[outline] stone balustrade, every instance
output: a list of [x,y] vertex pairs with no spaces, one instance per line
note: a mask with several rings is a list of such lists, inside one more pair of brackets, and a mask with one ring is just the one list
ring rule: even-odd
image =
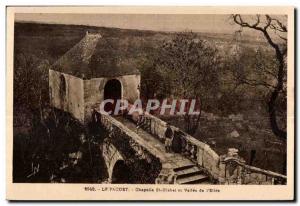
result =
[[[176,152],[180,153],[186,157],[200,166],[206,169],[212,177],[214,179],[218,179],[219,171],[219,155],[215,151],[210,148],[210,146],[198,140],[177,128],[178,127],[171,126],[171,128],[174,132],[174,139],[177,143],[178,147]],[[166,127],[167,123],[156,117],[148,113],[145,113],[145,120],[143,125],[143,129],[144,129],[156,137],[164,144],[165,139],[165,135]]]
[[[176,138],[178,148],[175,152],[180,153],[201,167],[204,168],[213,180],[220,184],[286,184],[286,176],[270,171],[246,165],[244,160],[238,156],[238,150],[231,148],[227,154],[219,156],[209,145],[202,142],[182,131],[178,127],[171,126],[171,128],[174,132],[174,142]],[[166,123],[160,119],[148,113],[145,113],[145,119],[142,128],[164,143],[165,139]],[[150,151],[154,148],[147,148],[147,143],[142,140],[137,134],[131,131],[112,117],[105,115],[101,115],[101,124],[109,131],[111,131],[113,127],[118,127],[125,132],[127,136],[131,137],[137,144],[141,144],[143,148]],[[159,153],[151,151],[152,154],[157,154]]]
[[[180,148],[180,153],[191,160],[196,163],[200,166],[206,169],[210,176],[218,182],[222,184],[286,184],[286,176],[271,171],[265,170],[244,164],[246,163],[238,155],[237,150],[233,149],[229,149],[228,154],[219,156],[209,145],[204,143],[200,141],[188,134],[182,131],[178,127],[170,126],[174,132],[174,138],[179,138]],[[145,113],[145,121],[143,125],[143,128],[163,142],[165,138],[164,135],[166,128],[166,123],[160,119],[148,113]]]
[[129,129],[120,122],[118,121],[114,118],[108,115],[102,114],[100,116],[100,121],[103,127],[108,131],[110,136],[115,136],[117,135],[129,140],[130,146],[136,151],[137,155],[141,155],[141,158],[149,159],[148,155],[151,155],[162,160],[165,160],[165,157],[162,155],[160,153],[155,147],[151,147],[146,141],[137,134]]
[[236,154],[234,155],[230,154],[230,150],[227,155],[223,155],[219,158],[221,159],[220,164],[221,172],[219,176],[219,182],[225,184],[253,184],[257,185],[260,184],[267,185],[282,184],[286,184],[287,178],[286,176],[281,174],[259,168],[245,164],[245,161]]

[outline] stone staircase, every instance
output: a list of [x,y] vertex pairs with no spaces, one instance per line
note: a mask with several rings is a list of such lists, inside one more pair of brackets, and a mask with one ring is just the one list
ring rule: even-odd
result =
[[213,184],[209,178],[205,173],[204,170],[199,167],[192,161],[181,154],[172,152],[168,153],[165,151],[165,147],[163,143],[143,128],[136,133],[136,125],[131,121],[121,116],[113,117],[125,126],[133,132],[134,132],[145,142],[144,146],[147,147],[149,152],[155,156],[159,157],[164,166],[163,167],[171,170],[175,173],[176,179],[175,184]]
[[180,167],[173,169],[177,176],[175,184],[211,184],[210,180],[209,182],[209,178],[205,173],[204,175],[204,171],[194,164],[190,164],[182,167]]

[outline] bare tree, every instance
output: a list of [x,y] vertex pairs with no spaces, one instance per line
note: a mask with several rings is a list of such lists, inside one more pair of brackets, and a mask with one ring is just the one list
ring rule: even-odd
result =
[[276,103],[281,93],[284,92],[286,81],[285,83],[286,69],[287,41],[287,28],[285,24],[277,18],[272,17],[269,15],[256,15],[255,19],[251,20],[241,16],[240,14],[233,14],[232,17],[233,21],[242,28],[246,28],[254,30],[261,33],[274,51],[277,64],[276,63],[276,68],[270,69],[266,67],[261,67],[261,70],[264,75],[274,78],[273,82],[259,80],[246,77],[243,78],[243,83],[256,87],[257,86],[263,86],[269,89],[269,95],[267,104],[268,108],[269,117],[273,133],[277,136],[283,139],[286,139],[286,131],[282,130],[279,126],[277,119],[277,110]]

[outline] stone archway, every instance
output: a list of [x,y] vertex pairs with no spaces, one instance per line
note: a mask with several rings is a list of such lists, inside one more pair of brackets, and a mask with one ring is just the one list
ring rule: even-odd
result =
[[115,164],[112,171],[111,183],[122,184],[130,183],[130,173],[131,173],[129,168],[126,164],[124,160],[118,160]]
[[118,99],[122,99],[122,86],[120,81],[116,79],[112,79],[108,81],[107,81],[104,88],[104,100],[108,99],[112,99],[114,101],[113,105],[112,103],[106,103],[104,109],[107,112],[111,111],[113,112],[115,108],[116,102]]
[[103,144],[102,147],[103,156],[107,170],[109,178],[109,182],[112,182],[113,172],[115,166],[118,161],[124,161],[124,159],[123,157],[117,149],[111,142],[106,139]]

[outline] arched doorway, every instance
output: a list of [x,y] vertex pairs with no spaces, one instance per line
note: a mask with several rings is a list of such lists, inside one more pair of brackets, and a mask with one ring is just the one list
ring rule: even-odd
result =
[[114,111],[116,103],[117,100],[123,98],[121,97],[122,87],[120,81],[116,79],[108,80],[104,88],[104,100],[108,99],[112,99],[114,101],[113,105],[112,103],[106,103],[104,109],[107,112]]
[[115,164],[113,169],[112,176],[112,183],[119,183],[123,184],[130,183],[130,170],[123,160],[118,160]]

